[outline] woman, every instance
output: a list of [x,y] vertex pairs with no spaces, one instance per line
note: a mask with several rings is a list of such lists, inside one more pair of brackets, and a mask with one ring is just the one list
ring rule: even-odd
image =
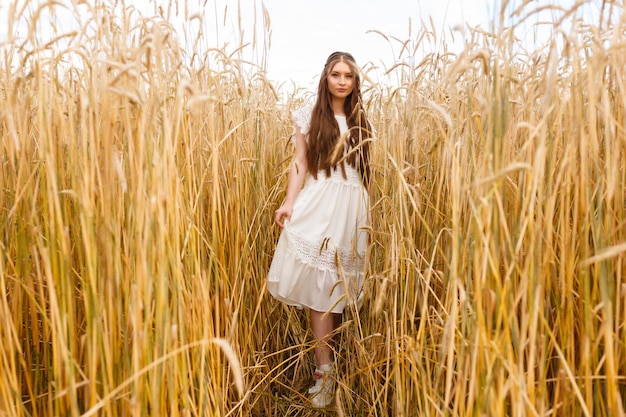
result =
[[369,178],[369,146],[372,130],[362,105],[359,70],[354,59],[349,53],[335,52],[328,57],[319,81],[317,98],[314,106],[306,106],[294,112],[295,132],[295,159],[290,171],[285,201],[275,212],[275,222],[282,229],[268,276],[268,290],[275,298],[287,304],[308,309],[313,333],[318,341],[315,348],[315,386],[310,389],[312,404],[317,407],[325,407],[332,401],[334,390],[331,336],[338,326],[346,304],[356,300],[363,284],[365,254],[368,241],[369,213],[367,186]]

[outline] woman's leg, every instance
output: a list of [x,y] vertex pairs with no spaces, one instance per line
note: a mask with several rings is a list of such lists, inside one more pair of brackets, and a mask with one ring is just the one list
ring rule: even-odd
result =
[[310,315],[312,330],[318,342],[315,348],[315,355],[317,366],[326,365],[330,364],[332,360],[331,333],[337,328],[338,316],[341,315],[334,313],[328,313],[310,310]]
[[314,375],[315,380],[315,385],[309,389],[309,393],[313,394],[311,400],[313,407],[320,408],[326,407],[332,403],[334,395],[334,384],[332,365],[333,356],[332,341],[332,333],[338,326],[341,320],[337,318],[338,314],[321,312],[310,310],[310,314],[312,330],[317,340],[315,348],[316,367],[316,371]]

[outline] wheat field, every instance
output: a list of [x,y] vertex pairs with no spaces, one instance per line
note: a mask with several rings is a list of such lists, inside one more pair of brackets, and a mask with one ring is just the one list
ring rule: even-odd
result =
[[[0,100],[0,416],[623,416],[626,391],[626,168],[626,21],[620,1],[596,1],[600,12],[593,25],[582,23],[576,13],[588,0],[557,13],[552,36],[537,50],[526,50],[513,29],[539,12],[527,0],[514,10],[505,0],[489,31],[467,28],[462,52],[430,52],[445,36],[422,24],[405,40],[386,38],[398,49],[397,61],[384,70],[395,83],[371,82],[364,64],[366,108],[378,135],[372,151],[372,240],[363,306],[349,306],[337,337],[338,388],[332,409],[312,410],[306,396],[313,368],[313,339],[305,312],[278,304],[266,292],[265,277],[279,232],[271,219],[283,196],[292,155],[290,114],[311,92],[268,81],[263,64],[270,50],[256,42],[228,50],[205,48],[207,33],[184,41],[169,23],[166,13],[149,17],[119,12],[119,2],[64,0],[31,8],[22,0],[5,5],[11,34],[19,20],[29,22],[29,32],[1,44]],[[42,44],[33,28],[44,13],[57,8],[80,10],[85,25]],[[261,59],[251,66],[240,53],[252,49]],[[258,25],[269,31],[269,18]]]

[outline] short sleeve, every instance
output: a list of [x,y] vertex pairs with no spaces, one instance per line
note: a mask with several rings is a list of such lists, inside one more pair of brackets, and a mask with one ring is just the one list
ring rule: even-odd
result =
[[[296,110],[292,114],[292,118],[294,125],[300,128],[301,132],[306,135],[308,132],[310,124],[311,116],[313,108],[313,104],[308,104]],[[292,136],[292,140],[295,144],[295,126]]]

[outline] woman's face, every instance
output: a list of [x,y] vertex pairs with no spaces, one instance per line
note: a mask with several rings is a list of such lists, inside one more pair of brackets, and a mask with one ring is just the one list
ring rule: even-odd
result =
[[344,99],[353,91],[355,77],[349,65],[345,62],[337,62],[330,71],[327,78],[328,87],[333,98]]

